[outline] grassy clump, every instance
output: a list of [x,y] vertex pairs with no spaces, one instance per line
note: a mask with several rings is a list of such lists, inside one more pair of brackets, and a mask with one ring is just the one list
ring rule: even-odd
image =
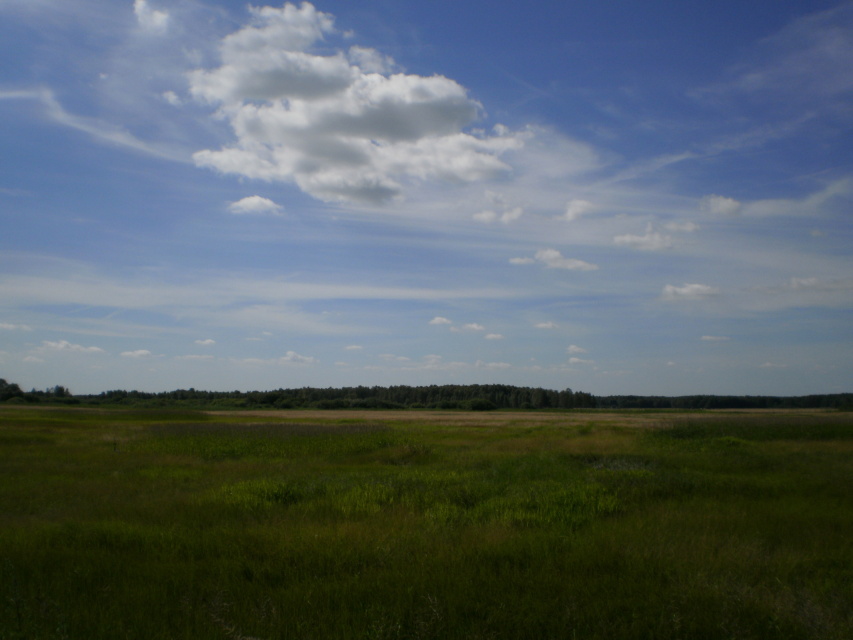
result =
[[534,421],[483,414],[475,422],[443,423],[411,415],[404,420],[300,418],[283,422],[281,414],[216,416],[195,412],[136,412],[5,408],[0,415],[0,638],[234,638],[847,638],[853,636],[853,506],[850,491],[853,420],[843,414],[696,416],[649,428],[649,417],[557,413]]

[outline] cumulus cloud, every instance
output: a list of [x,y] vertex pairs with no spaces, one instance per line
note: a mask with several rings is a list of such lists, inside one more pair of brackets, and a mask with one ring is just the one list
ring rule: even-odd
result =
[[430,320],[429,324],[434,325],[449,325],[453,322],[445,317],[437,316]]
[[133,351],[126,351],[119,354],[123,357],[136,358],[141,358],[148,357],[152,355],[151,351],[147,350],[137,350]]
[[567,203],[564,213],[562,217],[569,221],[574,221],[593,210],[595,206],[590,202],[585,200],[573,199]]
[[661,234],[653,230],[651,225],[648,224],[645,235],[640,236],[631,234],[621,235],[614,237],[614,244],[644,251],[658,251],[668,249],[673,246],[673,240],[671,236]]
[[168,12],[152,9],[146,0],[134,0],[134,11],[140,28],[147,32],[157,34],[165,32],[168,27],[169,20],[169,16]]
[[396,65],[392,58],[384,55],[374,49],[357,46],[352,46],[348,52],[348,57],[351,63],[365,73],[373,73],[386,74],[394,70]]
[[594,360],[583,359],[576,357],[572,357],[568,360],[570,364],[594,364]]
[[552,321],[543,322],[537,323],[534,326],[539,329],[555,329],[559,326]]
[[495,333],[490,333],[485,336],[486,341],[487,340],[500,340],[504,339],[504,335]]
[[509,260],[510,264],[517,265],[526,265],[533,264],[537,262],[543,264],[548,268],[589,271],[598,269],[598,266],[581,260],[567,258],[563,257],[560,251],[553,249],[545,249],[537,251],[533,258],[525,257],[516,257]]
[[229,212],[236,214],[278,214],[282,212],[282,207],[273,201],[260,196],[253,195],[231,203],[228,208]]
[[211,346],[217,343],[212,339],[200,339],[198,340],[194,340],[195,344],[203,346]]
[[720,292],[718,288],[707,285],[694,283],[692,284],[685,284],[682,286],[666,285],[663,290],[662,295],[662,299],[670,301],[687,300],[699,300],[720,294]]
[[363,350],[363,346],[359,345],[349,345],[344,348],[345,350],[350,351],[356,351]]
[[161,94],[164,100],[169,104],[176,107],[182,106],[183,102],[179,96],[173,91],[166,91]]
[[740,202],[732,198],[718,195],[709,195],[701,199],[700,208],[704,211],[716,215],[725,215],[730,216],[738,214],[741,210],[742,206]]
[[304,356],[290,350],[286,354],[278,359],[279,362],[285,364],[313,364],[319,361],[315,358],[310,356]]
[[476,331],[484,331],[485,329],[486,328],[482,325],[477,323],[470,323],[463,325],[463,329],[467,330]]
[[377,203],[402,196],[405,181],[436,179],[463,182],[495,177],[509,169],[499,156],[522,145],[522,136],[497,127],[491,134],[464,132],[465,128],[480,116],[482,108],[459,83],[440,75],[428,77],[390,72],[392,61],[369,49],[350,48],[349,53],[322,55],[312,51],[312,45],[335,33],[334,18],[306,2],[297,7],[289,2],[282,7],[250,7],[253,23],[225,37],[220,46],[221,67],[195,70],[190,74],[190,90],[195,99],[219,106],[219,112],[228,119],[236,137],[234,145],[218,150],[201,150],[194,155],[196,164],[224,173],[271,181],[293,182],[306,193],[325,201]]
[[539,251],[535,254],[534,259],[550,268],[554,268],[572,270],[579,270],[586,271],[599,269],[597,265],[592,264],[576,259],[567,258],[563,257],[560,251],[553,249],[544,249]]
[[573,344],[567,348],[567,352],[570,354],[578,354],[587,353],[587,350],[583,348]]

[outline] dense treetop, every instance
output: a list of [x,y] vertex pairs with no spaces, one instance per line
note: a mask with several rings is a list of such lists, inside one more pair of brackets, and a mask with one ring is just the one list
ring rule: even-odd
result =
[[485,410],[508,409],[529,410],[558,409],[719,409],[788,408],[848,408],[853,406],[853,393],[825,394],[802,396],[738,396],[694,395],[673,397],[624,395],[612,396],[595,396],[589,393],[567,389],[559,391],[547,389],[495,384],[370,387],[318,388],[309,387],[263,391],[205,391],[192,388],[155,393],[138,391],[113,390],[94,395],[73,395],[67,387],[57,385],[44,391],[34,390],[25,393],[19,385],[0,378],[0,402],[27,403],[57,402],[67,404],[145,406],[165,406],[178,405],[205,408],[264,408],[279,409],[302,408],[331,409],[432,409]]

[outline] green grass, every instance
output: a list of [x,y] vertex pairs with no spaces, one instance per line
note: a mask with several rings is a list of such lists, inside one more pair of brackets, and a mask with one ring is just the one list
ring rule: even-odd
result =
[[365,413],[363,419],[310,416],[287,420],[287,413],[219,416],[189,411],[125,411],[7,407],[0,409],[0,640],[44,638],[375,638],[853,638],[853,456],[853,417],[849,414],[715,414],[642,416],[584,413],[505,419],[499,413],[469,422]]

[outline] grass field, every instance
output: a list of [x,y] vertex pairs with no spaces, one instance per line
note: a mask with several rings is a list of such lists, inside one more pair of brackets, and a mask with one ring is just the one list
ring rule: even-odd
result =
[[0,640],[50,638],[372,639],[419,638],[790,638],[849,639],[853,633],[853,414],[809,412],[572,412],[564,413],[364,412],[189,412],[27,408],[0,406]]

